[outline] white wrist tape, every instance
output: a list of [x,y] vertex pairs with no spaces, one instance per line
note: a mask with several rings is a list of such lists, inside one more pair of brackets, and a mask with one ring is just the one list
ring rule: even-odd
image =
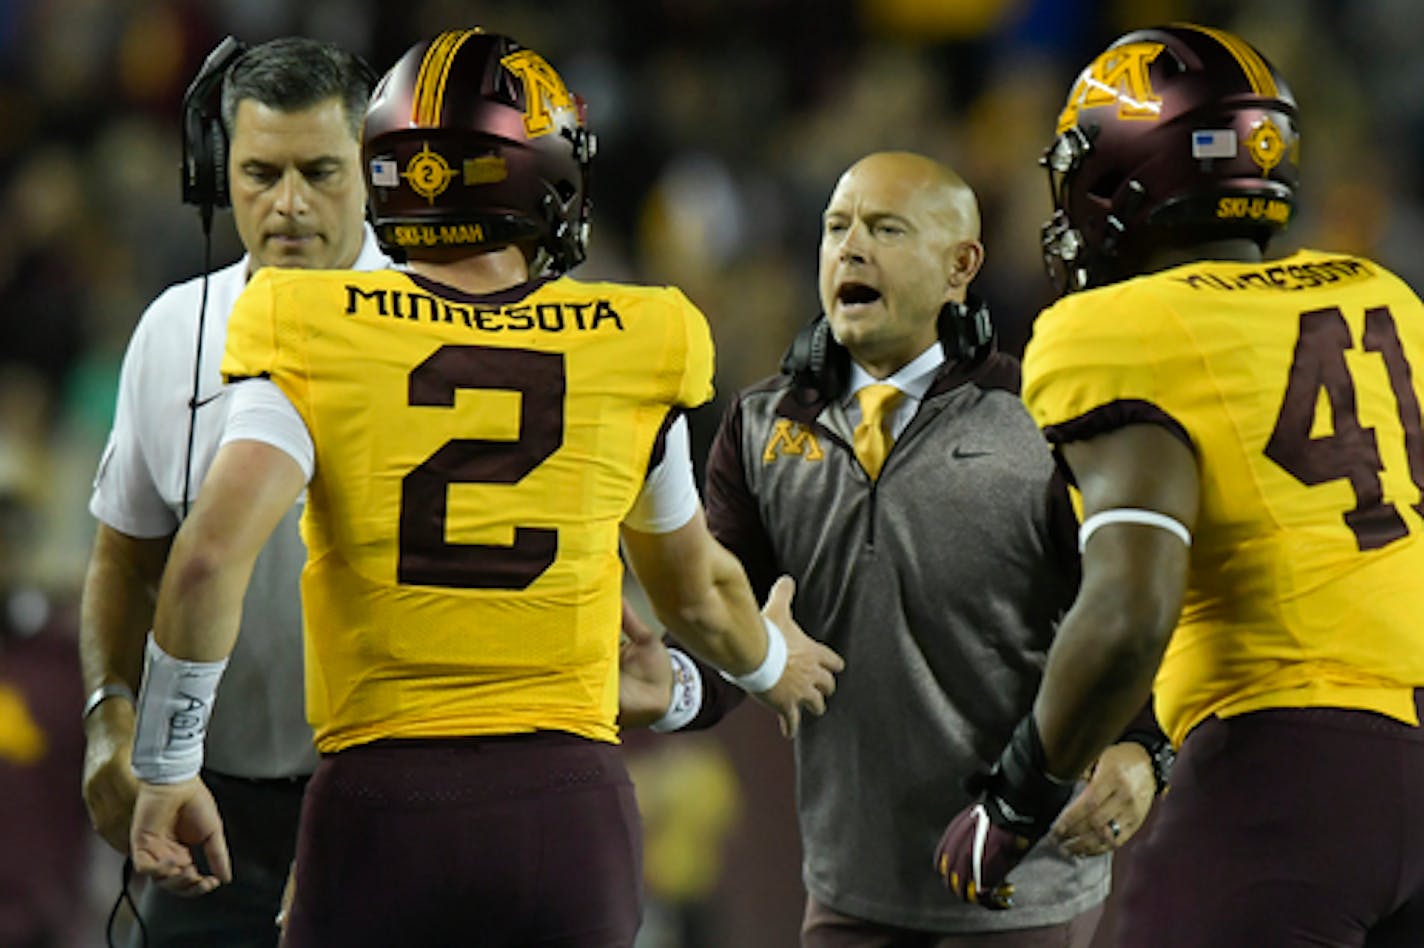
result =
[[228,660],[196,662],[174,658],[162,650],[150,632],[147,642],[144,678],[139,698],[135,740],[132,756],[132,768],[140,780],[157,784],[177,783],[198,775],[203,763],[203,742],[217,687]]
[[672,695],[666,712],[659,720],[650,725],[651,730],[662,733],[679,730],[693,720],[701,708],[703,693],[703,682],[696,664],[688,655],[677,649],[669,648],[668,653],[673,675]]
[[1113,508],[1096,513],[1086,519],[1080,527],[1079,536],[1079,548],[1081,553],[1085,548],[1088,540],[1094,532],[1105,526],[1116,523],[1125,523],[1151,526],[1168,531],[1176,536],[1190,548],[1192,540],[1190,532],[1184,524],[1172,517],[1150,510],[1131,508]]
[[745,675],[735,676],[723,671],[723,676],[749,693],[756,694],[767,691],[779,681],[785,670],[788,658],[788,647],[783,633],[771,620],[763,616],[763,621],[768,635],[767,649],[764,659],[758,667]]

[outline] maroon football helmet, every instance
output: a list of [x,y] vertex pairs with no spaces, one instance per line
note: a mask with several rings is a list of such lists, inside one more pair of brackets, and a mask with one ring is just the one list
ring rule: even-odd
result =
[[585,126],[583,104],[542,56],[506,36],[476,29],[447,32],[411,47],[376,86],[366,115],[363,136],[363,162],[367,177],[371,217],[382,249],[398,257],[422,248],[495,246],[514,243],[529,248],[532,273],[562,273],[584,260],[589,216],[588,177],[596,140]]
[[1048,170],[1055,211],[1041,234],[1045,264],[1060,294],[1133,276],[1149,250],[1203,240],[1245,236],[1263,246],[1290,221],[1295,209],[1299,140],[1295,99],[1283,79],[1256,49],[1229,32],[1187,23],[1125,33],[1081,71],[1058,120],[1057,136],[1040,161]]

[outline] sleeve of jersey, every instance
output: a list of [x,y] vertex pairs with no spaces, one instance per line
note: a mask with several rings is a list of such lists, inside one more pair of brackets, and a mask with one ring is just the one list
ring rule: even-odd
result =
[[678,407],[691,409],[710,401],[713,395],[714,348],[708,323],[704,314],[677,288],[669,288],[674,300],[681,314],[685,340],[682,373],[675,403]]
[[1176,311],[1142,291],[1094,293],[1066,298],[1039,316],[1023,360],[1023,398],[1033,417],[1054,444],[1082,440],[1135,423],[1157,423],[1191,444],[1184,422],[1183,393],[1193,389],[1192,381],[1200,371],[1199,352]]
[[278,367],[279,352],[273,289],[270,270],[263,268],[255,274],[235,303],[231,312],[221,372],[225,383],[248,378],[274,376]]
[[685,416],[678,412],[665,427],[664,446],[661,457],[652,467],[633,506],[623,520],[624,525],[640,532],[656,534],[675,531],[690,522],[701,507],[692,466],[689,434]]
[[231,313],[221,371],[224,381],[229,383],[248,378],[271,378],[304,417],[306,413],[302,374],[295,360],[295,349],[286,341],[295,330],[293,321],[302,309],[298,301],[287,302],[290,294],[282,295],[282,287],[291,285],[277,283],[279,271],[264,267],[254,276],[236,302]]

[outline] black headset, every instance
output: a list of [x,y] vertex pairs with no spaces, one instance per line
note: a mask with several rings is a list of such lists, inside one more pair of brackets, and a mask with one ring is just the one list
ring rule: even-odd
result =
[[184,203],[198,206],[204,217],[205,230],[214,208],[230,206],[227,163],[228,140],[221,116],[221,87],[228,70],[248,49],[232,36],[226,36],[208,55],[186,92],[183,101],[182,138],[182,199]]
[[[830,397],[837,396],[848,379],[848,353],[833,337],[829,323],[824,315],[819,315],[799,330],[782,358],[780,366],[782,373],[792,376],[797,385],[813,388]],[[948,359],[955,361],[969,361],[981,355],[994,338],[994,329],[987,305],[976,294],[968,293],[964,303],[949,301],[943,305],[937,319],[938,334]]]
[[967,291],[964,303],[949,301],[942,306],[938,319],[938,332],[950,358],[959,361],[968,361],[978,357],[994,338],[994,328],[987,304],[976,294]]
[[[232,67],[248,50],[247,46],[230,35],[211,50],[184,95],[182,123],[182,199],[184,203],[199,206],[206,227],[214,208],[230,207],[228,171],[228,138],[221,114],[221,92],[224,78]],[[361,56],[351,53],[369,89],[373,89],[381,77]]]

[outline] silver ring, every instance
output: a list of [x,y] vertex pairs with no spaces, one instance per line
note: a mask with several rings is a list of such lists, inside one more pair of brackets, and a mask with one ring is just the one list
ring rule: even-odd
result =
[[1113,838],[1116,839],[1121,835],[1121,827],[1116,819],[1108,819],[1107,826]]

